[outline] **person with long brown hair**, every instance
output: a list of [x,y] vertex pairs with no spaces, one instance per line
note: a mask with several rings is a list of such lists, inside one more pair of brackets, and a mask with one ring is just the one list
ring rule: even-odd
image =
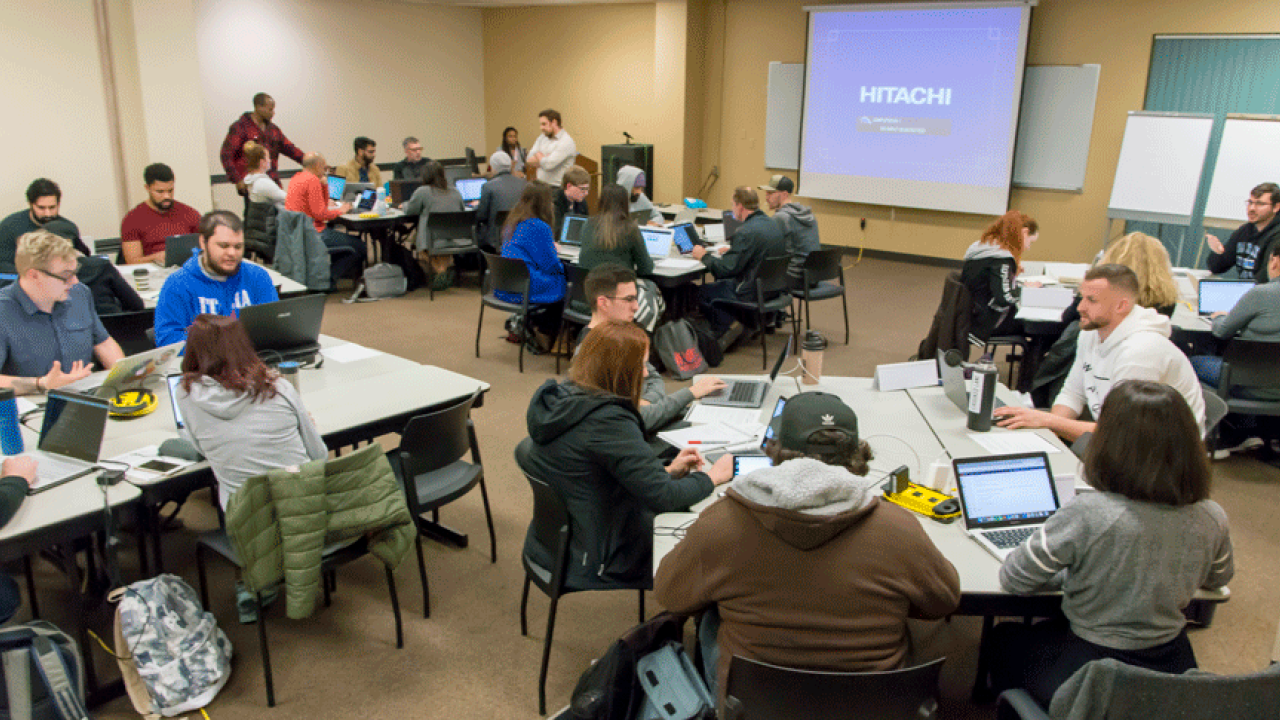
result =
[[[464,210],[463,200],[458,190],[449,186],[443,167],[438,161],[430,160],[425,163],[421,178],[423,185],[416,189],[403,208],[405,215],[418,215],[416,246],[422,257],[426,258],[427,240],[426,228],[431,212],[460,212]],[[430,257],[433,287],[437,290],[448,289],[454,282],[453,256],[449,255],[439,255]]]
[[1234,567],[1226,513],[1210,497],[1211,474],[1197,419],[1181,394],[1166,384],[1144,380],[1118,382],[1107,395],[1093,437],[1084,455],[1083,477],[1097,492],[1079,493],[1055,513],[1005,560],[999,574],[1003,590],[1020,595],[1061,589],[1064,619],[1028,626],[1019,622],[997,625],[988,645],[999,654],[992,671],[997,690],[1023,686],[1045,707],[1061,684],[1088,661],[1108,658],[1157,671],[1179,674],[1198,665],[1185,631],[1186,619],[1182,612],[1198,588],[1221,588],[1233,577]]
[[983,233],[980,240],[974,243],[966,250],[961,271],[961,280],[969,291],[972,301],[972,317],[969,336],[971,344],[983,347],[988,339],[995,335],[1021,334],[1021,324],[1015,317],[1018,309],[1019,293],[1016,278],[1021,269],[1022,254],[1038,239],[1039,228],[1037,221],[1024,213],[1012,209],[993,222]]
[[[578,590],[650,584],[652,576],[652,520],[656,514],[686,508],[708,496],[714,487],[731,479],[732,459],[727,455],[703,473],[701,456],[694,450],[683,450],[665,467],[647,442],[638,408],[650,340],[635,323],[607,322],[590,331],[571,364],[568,381],[549,380],[535,392],[527,412],[528,437],[516,449],[517,462],[527,473],[551,485],[565,501],[573,526],[566,587]],[[525,552],[539,564],[551,565],[551,548],[543,547],[531,533],[526,539]]]
[[184,426],[183,435],[206,457],[219,484],[218,501],[223,507],[248,478],[282,467],[295,466],[328,456],[325,445],[293,385],[265,365],[257,355],[242,325],[234,318],[201,313],[187,330],[187,342],[181,367],[183,378],[175,391]]
[[[549,349],[551,341],[558,333],[566,283],[564,267],[557,254],[551,229],[554,213],[551,186],[535,181],[526,186],[517,204],[510,212],[502,231],[502,257],[522,260],[528,268],[530,276],[530,304],[538,306],[536,310],[531,309],[529,321],[534,329],[543,336],[540,347],[534,347],[535,351]],[[519,293],[499,291],[495,293],[502,301],[518,303],[523,300]]]
[[601,190],[598,213],[587,222],[580,237],[581,245],[579,265],[588,271],[601,264],[610,263],[629,268],[641,276],[652,274],[654,263],[646,248],[643,238],[636,223],[630,218],[628,193],[623,186],[611,183],[604,186]]

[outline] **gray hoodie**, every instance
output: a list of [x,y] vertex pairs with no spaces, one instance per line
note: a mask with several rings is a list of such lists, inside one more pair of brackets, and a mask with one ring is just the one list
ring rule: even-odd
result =
[[779,465],[762,468],[734,479],[729,486],[744,498],[760,505],[816,515],[832,515],[865,509],[872,504],[880,493],[877,482],[853,474],[845,468],[831,465],[812,458],[795,458]]
[[182,433],[208,460],[218,481],[220,505],[225,508],[230,497],[248,478],[276,469],[301,465],[309,461],[327,457],[328,451],[293,385],[284,379],[275,379],[276,397],[255,403],[248,394],[227,389],[212,378],[205,376],[192,385],[189,393],[177,387],[177,400],[185,426]]
[[809,253],[820,249],[820,239],[815,217],[809,207],[793,202],[780,206],[773,216],[773,220],[779,225],[783,232],[787,250],[791,259],[788,268],[788,275],[798,280],[802,280],[804,263]]
[[[642,191],[638,196],[633,196],[630,204],[629,211],[634,212],[641,210],[650,210],[650,222],[663,222],[663,216],[654,207],[652,203]],[[617,184],[621,185],[630,195],[635,185],[636,179],[643,171],[635,166],[627,165],[619,169],[617,175]]]

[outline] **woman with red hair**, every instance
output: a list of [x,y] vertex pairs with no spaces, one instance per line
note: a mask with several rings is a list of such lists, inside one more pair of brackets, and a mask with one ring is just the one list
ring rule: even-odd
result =
[[1020,211],[1011,210],[993,222],[984,232],[981,238],[966,250],[960,279],[968,289],[972,299],[972,314],[969,338],[971,344],[983,347],[991,336],[1022,334],[1021,324],[1015,317],[1018,311],[1019,293],[1016,278],[1021,269],[1021,256],[1038,238],[1038,222]]

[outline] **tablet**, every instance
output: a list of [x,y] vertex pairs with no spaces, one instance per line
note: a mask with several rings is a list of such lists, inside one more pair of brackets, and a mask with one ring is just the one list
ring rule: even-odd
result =
[[692,223],[684,223],[672,226],[673,235],[675,244],[678,250],[682,255],[686,255],[690,254],[697,240],[697,233],[696,229]]
[[772,466],[772,460],[768,456],[758,455],[735,455],[733,462],[733,476],[736,477],[747,474],[759,469]]

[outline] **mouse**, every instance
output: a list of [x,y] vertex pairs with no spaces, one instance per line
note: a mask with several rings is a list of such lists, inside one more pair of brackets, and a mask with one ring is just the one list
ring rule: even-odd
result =
[[158,453],[163,456],[177,458],[194,462],[198,462],[204,460],[204,456],[189,442],[180,438],[173,438],[163,442],[158,449]]
[[950,498],[937,503],[932,510],[935,515],[950,515],[960,512],[960,507],[959,502],[954,498]]

